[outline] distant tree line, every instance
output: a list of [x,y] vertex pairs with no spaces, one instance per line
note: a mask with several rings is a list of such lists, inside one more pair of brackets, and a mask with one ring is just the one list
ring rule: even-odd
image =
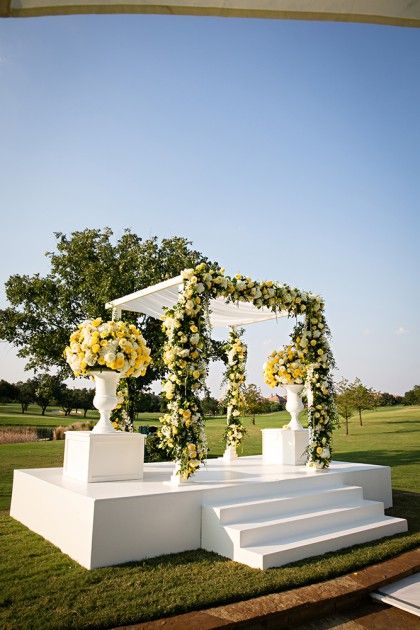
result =
[[5,380],[0,380],[0,403],[19,403],[22,415],[27,411],[30,404],[35,404],[39,406],[41,410],[41,414],[44,415],[48,407],[53,405],[61,407],[66,417],[74,410],[82,410],[85,418],[88,410],[93,409],[93,404],[94,390],[89,388],[70,388],[57,376],[51,375],[46,373],[37,376],[26,381],[20,381],[16,383],[10,383]]
[[352,383],[343,378],[336,386],[336,403],[338,412],[345,422],[345,431],[347,436],[349,432],[349,421],[350,417],[357,413],[360,426],[363,426],[362,412],[377,407],[400,405],[420,405],[420,385],[416,385],[402,396],[392,394],[384,392],[379,392],[365,386],[358,377]]
[[[60,406],[67,417],[73,411],[82,410],[84,418],[93,407],[94,388],[70,388],[57,376],[45,373],[24,381],[13,383],[0,379],[0,404],[9,403],[18,403],[24,415],[31,403],[39,406],[43,416],[49,406]],[[357,377],[353,383],[343,378],[336,386],[336,403],[339,414],[344,419],[347,433],[349,418],[357,413],[360,426],[363,426],[362,412],[375,407],[402,405],[420,405],[420,385],[416,385],[402,396],[376,391],[365,386]],[[250,417],[255,425],[255,415],[280,411],[286,407],[284,401],[275,402],[263,396],[260,389],[253,383],[243,387],[242,398],[242,415]],[[150,391],[138,390],[133,398],[134,412],[166,412],[166,401],[164,397]],[[208,393],[201,401],[204,415],[209,416],[227,415],[226,399],[217,400]]]
[[[42,416],[50,406],[59,406],[67,417],[73,411],[82,411],[85,418],[88,411],[93,409],[94,388],[69,388],[66,383],[62,382],[59,376],[51,375],[46,373],[27,380],[11,383],[5,380],[0,380],[0,404],[11,403],[16,403],[20,405],[22,414],[26,413],[30,404],[35,404],[40,407]],[[163,397],[147,391],[139,391],[134,399],[135,412],[160,412],[166,410],[166,403]]]

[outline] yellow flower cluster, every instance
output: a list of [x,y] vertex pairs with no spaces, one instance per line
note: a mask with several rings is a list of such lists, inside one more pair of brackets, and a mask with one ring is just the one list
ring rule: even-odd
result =
[[264,375],[266,384],[273,388],[279,385],[298,384],[302,384],[305,380],[306,376],[305,353],[301,350],[297,350],[294,346],[288,345],[281,350],[272,352],[264,366]]
[[95,369],[108,369],[117,371],[124,377],[134,377],[143,376],[151,362],[150,351],[141,333],[134,325],[121,321],[113,321],[103,322],[101,318],[88,320],[79,325],[78,329],[71,334],[69,346],[65,348],[64,355],[67,362],[76,376],[85,376]]

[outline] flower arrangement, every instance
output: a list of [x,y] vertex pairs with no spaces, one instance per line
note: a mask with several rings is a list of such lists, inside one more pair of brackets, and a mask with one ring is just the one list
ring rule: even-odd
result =
[[228,407],[228,424],[224,433],[224,439],[227,446],[232,446],[237,448],[241,443],[246,431],[242,424],[240,419],[241,391],[242,387],[245,382],[245,369],[247,353],[246,345],[241,341],[242,330],[238,331],[233,327],[230,330],[228,343],[226,344],[227,358],[227,367],[225,376],[228,386],[227,394],[226,398]]
[[198,393],[204,389],[206,375],[208,336],[207,316],[210,298],[222,297],[227,301],[236,303],[242,301],[251,303],[258,308],[267,307],[274,312],[285,312],[294,317],[302,317],[303,321],[297,323],[292,333],[292,345],[301,363],[306,366],[306,376],[303,372],[301,376],[311,394],[311,402],[308,408],[308,419],[311,435],[309,450],[309,465],[322,468],[328,467],[331,457],[331,435],[337,417],[334,403],[331,371],[334,361],[328,342],[329,331],[325,319],[323,301],[319,296],[271,281],[258,282],[239,274],[232,278],[225,276],[223,268],[202,263],[194,269],[185,270],[182,274],[183,290],[175,307],[166,311],[163,326],[167,339],[164,358],[168,371],[163,387],[168,404],[168,413],[161,417],[160,444],[169,451],[180,464],[179,473],[187,478],[195,472],[206,455],[206,446],[203,417]]
[[71,334],[69,346],[65,348],[64,355],[67,362],[76,376],[86,376],[94,369],[118,371],[122,377],[136,377],[144,375],[148,366],[151,362],[150,351],[141,333],[134,325],[121,321],[111,321],[105,322],[100,318],[92,320],[87,320],[78,326],[77,330]]
[[305,351],[302,349],[298,350],[295,346],[287,345],[281,350],[272,352],[264,366],[264,375],[266,384],[273,388],[279,385],[302,384],[304,383],[306,376]]

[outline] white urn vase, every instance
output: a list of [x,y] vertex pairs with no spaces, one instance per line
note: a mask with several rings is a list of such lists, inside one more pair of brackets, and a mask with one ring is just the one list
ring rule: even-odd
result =
[[288,429],[295,430],[304,430],[298,418],[300,413],[304,408],[303,401],[302,403],[301,395],[304,386],[301,384],[295,384],[291,385],[284,385],[287,393],[287,398],[286,409],[289,413],[291,417],[291,421],[287,426]]
[[93,401],[94,406],[100,413],[100,418],[91,433],[102,434],[117,433],[110,420],[111,411],[116,407],[118,401],[116,393],[118,384],[120,379],[120,373],[113,371],[92,371],[91,373],[94,378],[96,391]]

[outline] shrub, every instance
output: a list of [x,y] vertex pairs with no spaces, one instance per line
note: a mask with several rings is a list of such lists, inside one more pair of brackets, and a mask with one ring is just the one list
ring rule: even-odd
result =
[[65,436],[64,437],[65,432],[70,430],[73,431],[90,431],[94,425],[94,421],[87,421],[85,422],[76,422],[70,425],[66,426],[60,426],[55,428],[53,432],[53,438],[51,439],[58,440],[63,440]]
[[0,444],[7,444],[29,442],[37,441],[37,429],[32,427],[2,427],[0,430]]

